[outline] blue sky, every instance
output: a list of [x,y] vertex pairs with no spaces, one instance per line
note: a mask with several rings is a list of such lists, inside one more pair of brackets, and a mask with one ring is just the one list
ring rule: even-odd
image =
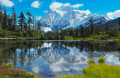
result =
[[54,9],[56,7],[60,7],[65,5],[69,5],[70,6],[74,9],[81,10],[88,10],[93,13],[95,13],[99,15],[110,15],[108,16],[112,18],[115,17],[120,17],[120,0],[0,0],[0,5],[1,3],[3,8],[5,7],[10,15],[11,11],[11,10],[13,7],[17,10],[16,11],[18,17],[21,11],[23,11],[25,13],[29,11],[32,14],[38,17],[40,17],[44,15],[45,13],[46,12],[50,10],[51,8]]

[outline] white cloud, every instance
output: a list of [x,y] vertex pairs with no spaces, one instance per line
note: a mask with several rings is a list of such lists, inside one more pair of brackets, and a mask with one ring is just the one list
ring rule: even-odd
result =
[[79,12],[80,14],[84,16],[88,16],[91,12],[88,10],[73,10]]
[[62,3],[54,2],[50,5],[50,9],[52,10],[56,10],[56,9],[61,7],[62,6],[64,5]]
[[40,8],[38,7],[42,4],[38,1],[34,1],[31,5],[31,7],[38,8]]
[[78,4],[72,5],[69,3],[65,3],[65,4],[57,2],[53,2],[50,6],[49,8],[52,10],[55,10],[62,7],[63,6],[69,6],[73,8],[78,8],[84,5],[82,4]]
[[120,17],[120,10],[116,10],[115,12],[111,12],[107,13],[107,16],[111,18],[113,18]]
[[78,4],[71,6],[74,8],[78,8],[84,5],[82,4]]
[[70,3],[65,3],[64,6],[70,6]]
[[11,7],[15,4],[11,1],[9,0],[0,0],[0,2],[1,4],[6,6],[7,7]]

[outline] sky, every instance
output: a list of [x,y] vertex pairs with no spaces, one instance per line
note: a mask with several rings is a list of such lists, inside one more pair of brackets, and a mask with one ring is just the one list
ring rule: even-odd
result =
[[56,10],[56,9],[61,7],[64,6],[69,6],[74,9],[79,10],[88,10],[92,13],[94,13],[100,15],[106,15],[110,17],[111,18],[120,17],[120,0],[0,0],[0,4],[2,4],[2,7],[7,9],[9,15],[10,13],[11,15],[12,8],[15,8],[16,10],[17,15],[18,17],[21,11],[23,11],[26,15],[26,12],[30,12],[33,15],[37,17],[37,19],[39,19],[47,12],[51,10]]

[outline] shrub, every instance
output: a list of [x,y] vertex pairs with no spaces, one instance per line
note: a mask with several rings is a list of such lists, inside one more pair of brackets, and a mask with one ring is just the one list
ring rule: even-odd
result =
[[90,64],[95,64],[95,61],[93,59],[89,59],[88,62]]
[[20,69],[16,68],[16,69],[10,64],[5,64],[1,66],[0,67],[0,78],[41,78],[35,75],[36,74],[29,73],[25,70]]
[[100,57],[99,59],[99,63],[105,63],[105,58],[104,57]]
[[17,36],[23,36],[23,32],[19,31],[18,30]]

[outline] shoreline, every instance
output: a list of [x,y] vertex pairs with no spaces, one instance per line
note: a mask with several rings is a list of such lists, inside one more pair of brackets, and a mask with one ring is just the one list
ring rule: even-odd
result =
[[48,41],[120,41],[120,39],[104,39],[106,40],[102,39],[104,40],[100,39],[86,39],[88,38],[84,39],[85,38],[77,39],[71,39],[59,40],[43,40],[35,38],[0,38],[0,40],[35,40]]

